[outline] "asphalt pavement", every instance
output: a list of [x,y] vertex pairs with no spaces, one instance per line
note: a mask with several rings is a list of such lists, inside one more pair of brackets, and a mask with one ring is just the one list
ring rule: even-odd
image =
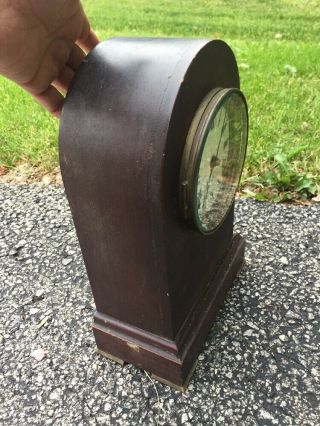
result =
[[67,202],[62,188],[53,186],[1,184],[0,189],[0,425],[59,425],[63,426],[112,425],[316,425],[320,424],[320,205],[304,206],[275,205],[242,199],[237,201],[235,229],[247,239],[246,264],[233,286],[210,331],[188,389],[184,394],[152,380],[148,374],[131,365],[121,366],[97,354],[91,327],[94,304]]

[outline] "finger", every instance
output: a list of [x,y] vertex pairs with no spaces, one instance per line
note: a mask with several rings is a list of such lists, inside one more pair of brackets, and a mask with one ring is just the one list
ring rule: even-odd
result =
[[70,85],[74,77],[75,73],[69,66],[65,66],[65,67],[60,73],[57,79],[54,80],[52,84],[56,88],[65,95],[68,90]]
[[70,53],[70,55],[67,64],[73,71],[76,71],[79,66],[80,66],[81,62],[85,59],[86,55],[82,49],[76,44],[74,44]]
[[36,95],[32,94],[35,100],[52,114],[58,118],[60,117],[60,115],[64,98],[60,92],[54,87],[50,85],[45,91],[41,93]]
[[99,40],[96,34],[91,30],[90,30],[88,34],[86,34],[84,38],[80,37],[77,41],[77,43],[81,48],[87,52],[90,52],[98,43],[99,45]]

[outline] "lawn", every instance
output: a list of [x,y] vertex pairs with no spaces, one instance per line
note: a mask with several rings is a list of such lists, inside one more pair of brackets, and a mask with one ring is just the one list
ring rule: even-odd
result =
[[[242,183],[246,193],[258,192],[258,199],[271,198],[278,200],[284,198],[302,198],[315,196],[317,184],[319,192],[320,147],[320,0],[249,0],[242,2],[231,0],[183,0],[169,1],[125,0],[118,2],[99,0],[84,0],[83,4],[94,28],[101,39],[117,36],[152,36],[218,38],[223,39],[231,45],[238,61],[242,88],[247,98],[250,111],[250,132],[248,153]],[[0,166],[11,167],[22,161],[26,161],[37,167],[50,171],[57,166],[57,144],[58,122],[45,112],[17,87],[1,77],[0,82]]]

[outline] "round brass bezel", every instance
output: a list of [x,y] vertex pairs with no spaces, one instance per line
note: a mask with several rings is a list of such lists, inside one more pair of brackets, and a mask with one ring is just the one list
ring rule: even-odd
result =
[[[248,136],[248,110],[246,100],[242,92],[236,88],[215,88],[206,95],[195,114],[188,133],[181,164],[179,186],[179,194],[180,210],[183,218],[187,220],[194,227],[202,233],[206,235],[211,234],[219,227],[228,213],[233,203],[231,203],[222,220],[218,225],[209,230],[204,229],[200,223],[197,211],[197,196],[196,192],[197,188],[199,168],[202,157],[203,150],[206,143],[206,138],[209,131],[208,128],[213,118],[218,111],[222,102],[233,93],[237,93],[243,100],[245,106],[247,127],[246,128],[245,144],[243,160],[236,188],[238,187],[243,169],[247,146]],[[233,200],[236,192],[236,189],[233,198]]]

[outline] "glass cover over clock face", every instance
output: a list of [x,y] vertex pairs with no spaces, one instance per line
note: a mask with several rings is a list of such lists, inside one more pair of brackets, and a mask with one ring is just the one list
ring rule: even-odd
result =
[[208,96],[200,107],[195,118],[194,131],[189,134],[184,156],[184,160],[189,162],[183,182],[189,187],[188,206],[188,215],[192,217],[194,224],[204,234],[211,233],[220,225],[232,204],[242,171],[246,150],[248,131],[248,119],[247,108],[244,96],[238,89],[222,89]]

